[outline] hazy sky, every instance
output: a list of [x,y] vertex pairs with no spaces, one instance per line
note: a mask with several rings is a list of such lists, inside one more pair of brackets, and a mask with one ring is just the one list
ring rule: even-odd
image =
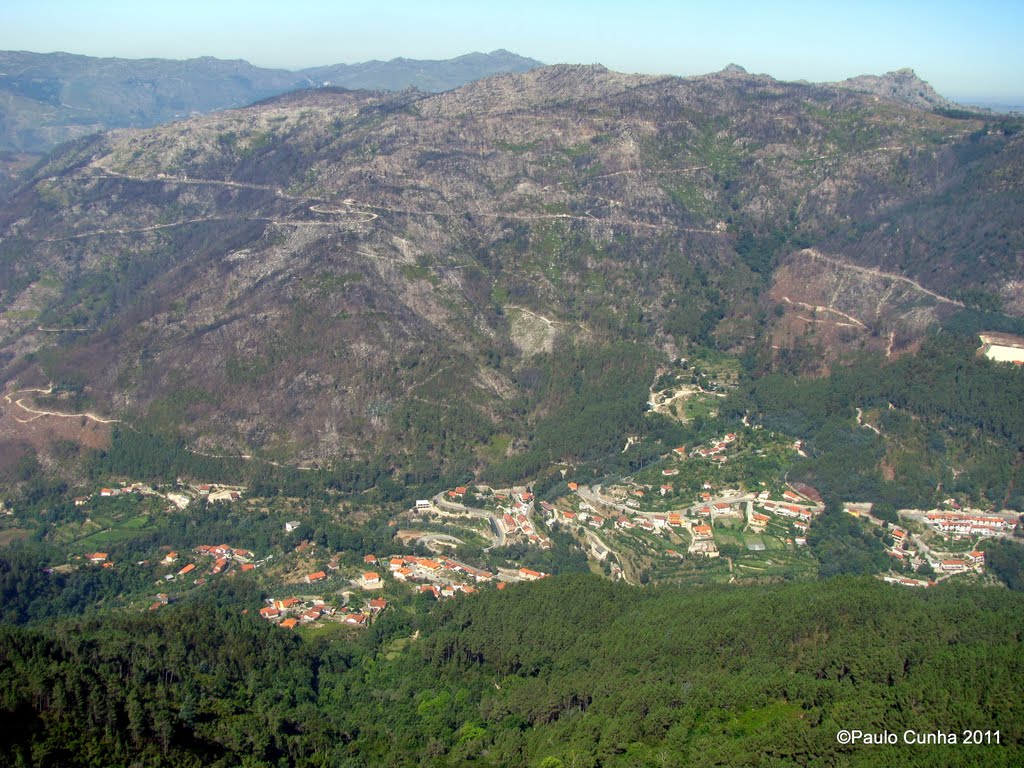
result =
[[547,62],[598,63],[620,71],[690,75],[717,70],[731,62],[781,79],[825,81],[910,67],[944,95],[982,97],[1024,104],[1024,0],[916,0],[778,1],[642,2],[498,0],[405,1],[255,0],[0,0],[0,50],[61,51],[97,56],[185,58],[207,55],[230,59],[241,58],[261,66],[289,68],[397,57],[443,59],[469,52],[503,48]]

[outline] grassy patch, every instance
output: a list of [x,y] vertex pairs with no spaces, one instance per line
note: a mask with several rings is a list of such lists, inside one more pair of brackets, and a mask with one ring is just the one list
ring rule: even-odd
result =
[[419,265],[404,265],[401,270],[404,277],[410,281],[426,280],[435,286],[439,284],[440,280],[428,267]]
[[26,539],[30,536],[32,532],[28,530],[14,528],[0,531],[0,547],[5,547],[16,541]]

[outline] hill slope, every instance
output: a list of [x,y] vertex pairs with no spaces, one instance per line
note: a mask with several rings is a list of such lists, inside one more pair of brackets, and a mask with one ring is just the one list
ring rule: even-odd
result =
[[956,119],[843,88],[785,83],[733,71],[689,79],[624,75],[596,67],[559,66],[491,78],[442,94],[306,90],[235,110],[144,131],[128,130],[65,146],[13,194],[0,216],[0,352],[4,379],[21,387],[54,383],[97,412],[180,433],[200,450],[319,462],[391,450],[409,466],[475,465],[482,445],[522,449],[552,415],[572,416],[589,403],[610,404],[597,420],[627,431],[646,396],[656,358],[694,341],[742,350],[755,340],[834,353],[865,347],[894,354],[913,346],[928,324],[981,300],[1021,313],[1024,133],[972,119]]

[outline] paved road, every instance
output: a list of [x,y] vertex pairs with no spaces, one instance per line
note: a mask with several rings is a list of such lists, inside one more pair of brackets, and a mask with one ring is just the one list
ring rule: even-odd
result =
[[490,547],[485,548],[485,552],[495,548],[505,547],[506,542],[506,534],[503,524],[495,514],[486,510],[472,507],[446,499],[443,491],[432,498],[434,505],[442,509],[462,512],[469,515],[490,521],[494,541]]

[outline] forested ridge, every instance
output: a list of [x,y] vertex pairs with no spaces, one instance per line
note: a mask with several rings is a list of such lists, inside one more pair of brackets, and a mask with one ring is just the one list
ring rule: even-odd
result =
[[[259,594],[243,581],[152,615],[64,621],[35,628],[0,628],[0,705],[5,723],[0,759],[6,765],[496,765],[507,766],[722,765],[1020,765],[1024,723],[1024,597],[1005,590],[945,587],[913,592],[864,579],[837,579],[753,590],[724,587],[639,589],[590,577],[560,577],[448,603],[424,613],[393,613],[357,640],[304,638],[264,624],[242,609],[257,607]],[[835,733],[844,727],[874,732],[1000,730],[999,746],[839,746]]]

